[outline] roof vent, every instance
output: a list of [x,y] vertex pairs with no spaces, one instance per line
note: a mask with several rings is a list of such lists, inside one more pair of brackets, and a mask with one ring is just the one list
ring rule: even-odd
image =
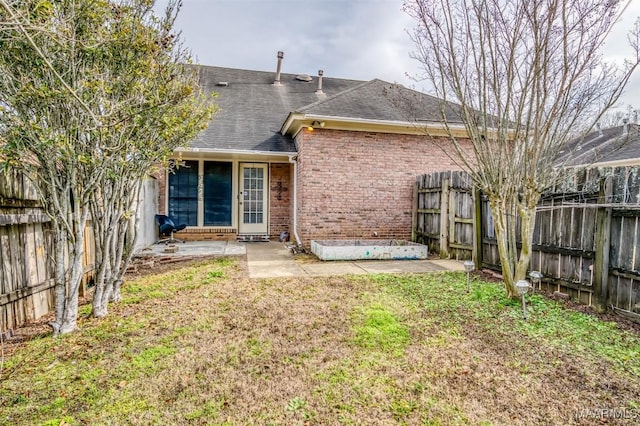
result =
[[273,85],[277,86],[281,86],[280,78],[281,74],[282,61],[284,56],[284,54],[282,51],[278,51],[277,54],[277,59],[278,59],[277,63],[277,67],[275,81],[274,79]]
[[319,70],[318,73],[318,87],[316,91],[316,94],[322,94],[324,93],[322,89],[323,74],[323,70]]
[[306,74],[300,74],[295,77],[296,79],[297,80],[305,82],[310,82],[312,81],[312,77],[310,75]]
[[216,86],[221,87],[226,87],[230,84],[229,83],[224,81],[221,81],[216,83]]

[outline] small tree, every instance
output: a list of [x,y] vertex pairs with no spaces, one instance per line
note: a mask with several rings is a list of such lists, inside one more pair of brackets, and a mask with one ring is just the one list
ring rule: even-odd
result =
[[117,296],[117,284],[130,257],[128,249],[134,240],[131,207],[141,179],[153,164],[166,158],[175,146],[184,144],[210,119],[211,111],[200,96],[195,73],[185,64],[189,59],[188,54],[176,41],[171,29],[178,10],[176,1],[171,1],[163,18],[152,16],[152,1],[146,0],[26,0],[16,1],[0,0],[0,99],[3,103],[0,124],[4,141],[2,148],[4,165],[22,171],[37,187],[45,210],[51,218],[55,245],[55,311],[54,334],[71,332],[76,328],[79,285],[82,277],[86,225],[90,217],[95,231],[97,280],[93,314],[100,316],[106,314],[106,300]]
[[[602,61],[601,52],[605,39],[629,1],[571,0],[411,0],[404,3],[405,10],[417,23],[411,37],[417,49],[414,56],[422,65],[424,77],[439,98],[443,99],[442,118],[448,129],[452,125],[451,112],[458,111],[457,124],[463,124],[470,140],[471,150],[451,134],[454,150],[450,153],[471,175],[475,183],[487,196],[493,213],[504,282],[509,296],[516,296],[515,281],[525,279],[530,259],[536,207],[542,192],[557,178],[563,149],[569,141],[592,127],[605,110],[615,103],[640,60],[637,28],[629,38],[634,52],[633,58],[620,67]],[[518,228],[516,218],[519,218],[520,249],[516,240]],[[451,102],[458,105],[451,109]]]

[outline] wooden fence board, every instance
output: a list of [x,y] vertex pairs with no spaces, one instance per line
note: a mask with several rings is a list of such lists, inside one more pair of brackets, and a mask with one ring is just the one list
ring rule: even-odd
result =
[[612,218],[611,222],[610,245],[610,266],[616,268],[620,268],[620,250],[621,246],[620,244],[622,236],[622,227],[621,218]]
[[582,231],[584,214],[584,208],[571,208],[572,215],[571,230],[571,236],[568,242],[568,246],[574,248],[583,248],[583,235]]
[[[36,189],[25,177],[16,172],[0,173],[0,248],[0,307],[0,332],[15,328],[48,312],[53,307],[54,297],[53,287],[54,265],[53,253],[54,242],[48,218],[40,206]],[[85,276],[85,282],[92,276],[95,262],[93,235],[90,228],[87,230],[89,237],[85,244],[85,265],[88,272]]]
[[[585,303],[608,307],[640,320],[640,217],[640,167],[618,167],[614,168],[597,168],[565,171],[563,180],[542,197],[534,228],[531,268],[542,271],[549,289],[562,291]],[[473,197],[466,198],[464,193],[473,191],[469,177],[459,172],[441,172],[422,176],[417,180],[424,197],[423,208],[432,210],[419,213],[419,230],[423,232],[423,240],[436,247],[447,247],[446,256],[459,257],[461,252],[466,254],[477,253],[482,265],[500,271],[500,265],[493,219],[488,201],[480,195],[477,210]],[[472,249],[475,234],[479,249],[466,251],[459,248],[469,244]],[[442,197],[444,180],[448,180],[449,197]],[[439,235],[446,235],[451,238],[447,242],[438,241]],[[449,199],[449,205],[443,206],[438,202],[443,199]],[[585,206],[575,205],[567,206],[567,203],[578,203]],[[442,217],[443,210],[449,217]]]
[[618,260],[618,267],[627,270],[633,270],[634,252],[633,248],[635,244],[635,230],[636,218],[625,217],[621,217],[620,224],[621,231],[620,232],[620,240],[618,244],[619,255]]
[[631,306],[630,310],[635,314],[640,314],[640,281],[636,280],[634,280],[632,284],[631,293]]

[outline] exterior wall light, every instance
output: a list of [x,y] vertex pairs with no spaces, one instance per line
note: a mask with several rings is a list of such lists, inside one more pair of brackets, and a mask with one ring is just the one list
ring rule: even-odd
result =
[[473,261],[468,260],[463,263],[467,276],[467,293],[471,292],[470,291],[470,272],[473,271],[475,266]]
[[524,280],[518,280],[515,285],[517,291],[520,296],[521,296],[522,300],[523,318],[525,320],[527,319],[527,315],[526,306],[525,296],[530,286],[528,281]]
[[314,131],[315,128],[322,128],[325,126],[325,122],[323,121],[319,121],[315,120],[311,122],[311,123],[307,128],[308,131]]

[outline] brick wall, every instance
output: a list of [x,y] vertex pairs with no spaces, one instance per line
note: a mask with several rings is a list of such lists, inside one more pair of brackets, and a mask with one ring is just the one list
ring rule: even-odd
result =
[[269,212],[269,220],[270,226],[269,230],[271,238],[275,239],[279,238],[281,232],[286,231],[291,235],[290,224],[290,205],[292,197],[291,178],[291,165],[287,163],[279,164],[274,163],[270,165],[270,178],[269,182],[270,186],[270,192],[269,197],[270,201]]
[[167,176],[166,169],[159,164],[159,170],[152,176],[157,180],[158,188],[158,214],[162,214],[166,215],[166,196]]
[[380,238],[409,239],[411,234],[413,184],[417,175],[438,171],[460,169],[439,146],[451,147],[451,142],[446,138],[433,139],[423,136],[341,131],[317,129],[313,132],[302,131],[296,138],[299,147],[298,164],[298,231],[306,247],[312,239],[347,239]]

